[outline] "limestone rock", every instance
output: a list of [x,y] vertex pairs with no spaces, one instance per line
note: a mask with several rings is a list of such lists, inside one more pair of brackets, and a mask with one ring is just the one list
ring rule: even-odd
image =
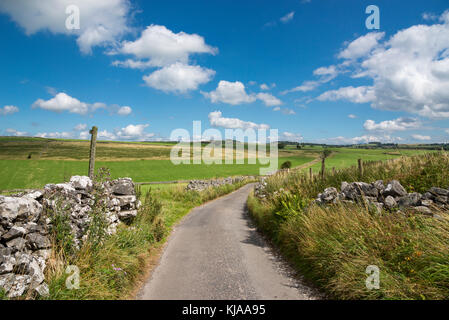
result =
[[444,204],[448,203],[448,198],[449,200],[448,196],[440,196],[442,195],[435,197],[434,201],[435,199],[435,203],[436,202],[440,204]]
[[396,180],[393,180],[389,182],[386,187],[383,191],[383,196],[385,196],[385,197],[390,195],[394,197],[402,197],[408,194],[407,193],[406,191],[400,183]]
[[431,200],[435,197],[434,196],[433,194],[429,192],[426,192],[424,193],[422,198],[426,200]]
[[9,298],[13,298],[20,297],[26,290],[31,281],[31,277],[27,275],[16,275],[11,273],[0,277],[0,287],[5,289]]
[[32,199],[37,200],[43,197],[43,192],[39,190],[37,190],[32,192],[31,192],[27,194],[25,194],[25,197],[28,197]]
[[431,200],[421,200],[422,207],[423,206],[429,207],[433,205],[435,203]]
[[377,188],[379,192],[380,192],[385,189],[385,188],[383,180],[378,180],[373,183],[374,187],[376,187],[376,190]]
[[377,213],[381,213],[384,207],[384,204],[382,203],[376,202],[372,202],[372,204],[376,209]]
[[342,191],[348,199],[353,200],[358,200],[363,197],[361,196],[372,197],[377,198],[379,193],[379,192],[376,187],[372,184],[370,184],[362,182],[352,182],[354,183],[347,184],[343,190]]
[[136,196],[134,195],[126,195],[122,196],[118,196],[115,198],[119,201],[119,205],[120,207],[131,204],[136,202]]
[[431,210],[427,207],[423,206],[417,206],[412,209],[418,213],[424,214],[425,215],[432,216],[433,214]]
[[5,256],[0,255],[0,275],[1,275],[13,272],[14,268],[14,267],[16,264],[16,260],[13,256],[9,255]]
[[12,249],[14,251],[21,251],[25,249],[26,245],[26,240],[22,238],[16,238],[12,240],[11,240],[6,243],[7,247]]
[[35,288],[34,287],[35,292],[38,296],[47,297],[49,296],[49,288],[47,284],[43,283],[41,284]]
[[134,184],[130,178],[121,178],[123,179],[118,179],[114,181],[113,180],[112,192],[117,195],[134,195],[135,193]]
[[25,233],[39,233],[43,235],[47,235],[48,233],[48,231],[46,227],[42,224],[38,224],[33,222],[30,222],[25,225],[24,226],[27,232]]
[[401,207],[409,207],[421,205],[421,198],[422,198],[421,194],[417,193],[411,193],[409,194],[404,196],[400,198],[399,197],[398,205]]
[[4,197],[3,201],[0,205],[0,224],[4,225],[18,220],[25,221],[23,220],[33,221],[37,220],[42,212],[42,205],[35,200],[27,197]]
[[49,248],[51,244],[49,239],[46,237],[38,233],[31,233],[26,236],[27,244],[30,249],[35,250],[45,249]]
[[395,200],[392,196],[387,196],[384,201],[385,206],[390,209],[393,208],[394,208],[398,205],[397,204]]
[[89,190],[93,187],[93,183],[91,179],[87,176],[72,176],[70,180],[70,183],[75,189],[80,190]]
[[13,226],[9,231],[2,236],[2,238],[6,241],[8,241],[19,237],[23,237],[26,233],[27,232],[25,228],[16,226]]
[[332,187],[328,188],[326,188],[320,198],[324,201],[327,202],[331,202],[338,197],[338,192],[336,188]]
[[122,221],[127,222],[131,220],[137,216],[137,210],[129,210],[127,211],[120,211],[118,214],[119,219]]
[[449,196],[449,190],[441,188],[435,187],[433,187],[429,189],[429,192],[436,196]]

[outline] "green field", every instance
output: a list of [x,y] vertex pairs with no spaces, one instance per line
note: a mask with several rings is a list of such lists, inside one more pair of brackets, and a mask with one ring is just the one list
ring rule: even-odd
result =
[[[341,169],[357,165],[358,158],[364,161],[375,161],[393,159],[403,156],[407,156],[427,153],[436,151],[418,150],[408,150],[386,149],[367,149],[345,148],[330,148],[333,153],[326,161],[326,169],[330,170],[335,167],[335,169]],[[315,163],[312,167],[314,173],[318,173],[321,169],[321,163]]]
[[[176,165],[172,164],[170,160],[133,160],[131,161],[96,161],[96,168],[106,167],[110,169],[112,178],[125,177],[130,177],[136,182],[168,181],[177,180],[201,179],[239,175],[259,175],[259,167],[267,167],[259,164],[253,165],[248,164],[220,165],[184,165],[186,164]],[[72,175],[86,175],[88,170],[88,161],[52,160],[0,160],[0,190],[6,190],[28,188],[40,188],[49,183],[58,183],[69,180]],[[284,161],[288,160],[292,162],[293,166],[299,166],[314,159],[309,157],[299,156],[300,157],[279,158],[279,165]]]
[[[86,175],[88,169],[89,141],[32,138],[0,137],[0,190],[8,190],[30,188],[41,188],[48,183],[57,183],[68,181],[72,175]],[[246,164],[220,165],[182,165],[174,165],[169,159],[171,143],[163,142],[112,142],[98,141],[96,154],[97,158],[96,168],[105,167],[110,169],[112,178],[125,177],[130,177],[136,182],[150,182],[179,180],[202,179],[240,175],[258,175],[260,167],[267,167],[267,165],[251,165],[247,163],[248,152],[244,154]],[[330,170],[334,167],[338,169],[356,165],[359,158],[365,161],[383,160],[395,158],[405,155],[419,154],[430,151],[418,150],[386,149],[331,148],[333,153],[326,161],[326,168]],[[288,144],[284,149],[279,150],[279,166],[285,161],[290,161],[293,167],[301,166],[302,170],[307,170],[308,163],[318,158],[324,147],[318,146],[304,146],[300,149]],[[314,172],[318,172],[322,166],[319,162],[311,163]]]

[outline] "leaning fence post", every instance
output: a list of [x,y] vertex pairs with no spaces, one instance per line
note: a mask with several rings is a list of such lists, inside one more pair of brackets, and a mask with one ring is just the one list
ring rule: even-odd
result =
[[363,164],[362,159],[358,159],[358,166],[359,176],[362,177],[363,175]]
[[90,149],[89,162],[89,170],[88,175],[90,179],[93,179],[94,175],[95,162],[96,144],[97,134],[98,128],[94,126],[90,131],[91,137]]
[[325,175],[325,158],[323,155],[322,159],[321,170],[321,178],[324,179]]

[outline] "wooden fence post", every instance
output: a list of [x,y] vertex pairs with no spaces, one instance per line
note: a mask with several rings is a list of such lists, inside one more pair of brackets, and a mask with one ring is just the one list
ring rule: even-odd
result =
[[324,179],[325,175],[325,157],[322,157],[321,173],[321,178]]
[[313,171],[311,166],[309,169],[309,176],[311,181],[313,181]]
[[333,175],[335,175],[336,171],[335,167],[333,167],[332,170]]
[[362,177],[363,175],[363,163],[362,159],[358,159],[358,166],[359,176]]
[[89,170],[88,175],[90,179],[93,179],[94,175],[95,163],[96,143],[98,128],[94,126],[90,131],[91,137],[90,149],[89,162]]

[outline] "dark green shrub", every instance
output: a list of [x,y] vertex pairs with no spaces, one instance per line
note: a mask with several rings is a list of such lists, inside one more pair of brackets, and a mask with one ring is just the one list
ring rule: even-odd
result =
[[281,169],[290,169],[292,165],[293,164],[289,161],[286,161],[281,164]]

